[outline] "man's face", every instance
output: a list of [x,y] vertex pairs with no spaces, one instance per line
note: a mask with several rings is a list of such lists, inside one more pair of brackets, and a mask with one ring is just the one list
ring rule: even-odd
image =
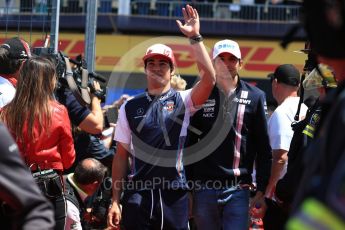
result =
[[220,78],[234,78],[238,73],[242,66],[242,60],[239,59],[233,55],[229,53],[221,53],[215,58],[214,63],[217,79]]
[[173,74],[170,67],[170,63],[168,58],[166,57],[157,55],[147,59],[146,63],[146,67],[145,71],[147,75],[147,79],[149,84],[154,85],[159,85],[163,86],[167,85],[170,81],[171,74]]

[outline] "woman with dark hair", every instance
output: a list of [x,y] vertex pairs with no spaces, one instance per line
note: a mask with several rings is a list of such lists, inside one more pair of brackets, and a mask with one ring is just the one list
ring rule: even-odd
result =
[[45,58],[39,57],[34,57],[29,59],[24,63],[18,79],[17,90],[14,99],[1,110],[1,118],[8,128],[16,141],[18,145],[25,162],[30,168],[41,190],[46,196],[55,206],[55,215],[56,225],[55,229],[64,229],[66,213],[66,205],[62,190],[63,186],[61,176],[64,170],[69,168],[73,163],[75,159],[75,153],[69,117],[66,108],[55,100],[53,94],[56,83],[56,74],[54,64]]

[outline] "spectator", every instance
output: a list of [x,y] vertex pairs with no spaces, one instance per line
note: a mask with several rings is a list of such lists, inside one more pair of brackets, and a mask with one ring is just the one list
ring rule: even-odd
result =
[[15,94],[15,90],[17,83],[17,79],[23,62],[31,56],[30,49],[29,45],[23,40],[17,37],[15,37],[5,41],[0,47],[0,108],[1,108],[10,102],[13,98]]
[[[317,90],[320,95],[317,101],[309,108],[305,119],[293,125],[294,135],[293,135],[288,154],[288,162],[287,171],[283,178],[278,181],[276,188],[276,198],[278,203],[278,208],[280,208],[282,213],[279,218],[281,219],[281,227],[284,227],[290,213],[293,200],[298,190],[301,177],[306,167],[304,164],[303,159],[305,156],[304,152],[314,138],[315,132],[319,124],[322,111],[320,100],[323,100],[326,95],[326,93],[335,88],[337,85],[333,75],[325,65],[319,63],[319,67],[317,67],[308,74],[303,82],[303,86],[305,90]],[[317,68],[322,69],[322,75],[319,74]]]
[[85,199],[95,194],[98,190],[102,182],[105,175],[107,169],[102,163],[95,159],[91,158],[87,158],[79,162],[74,172],[65,176],[64,175],[65,187],[66,185],[65,193],[67,201],[67,214],[66,225],[65,230],[73,229],[74,230],[81,230],[86,221],[87,212],[85,204]]
[[171,78],[171,87],[177,91],[181,91],[185,90],[187,85],[186,81],[182,78],[181,79],[180,75],[173,75]]
[[[214,45],[213,54],[213,63],[216,73],[217,83],[208,99],[201,109],[191,119],[188,146],[189,151],[185,155],[196,154],[206,156],[189,167],[187,176],[195,182],[202,182],[194,191],[193,214],[198,229],[233,229],[235,225],[237,229],[248,229],[248,217],[249,209],[258,204],[264,209],[264,193],[269,179],[271,162],[271,150],[268,137],[266,116],[267,114],[265,94],[257,88],[241,80],[238,73],[243,64],[238,43],[231,40],[221,40]],[[252,181],[252,174],[254,159],[257,164],[257,193],[249,205],[249,198]],[[200,135],[193,131],[199,129]]]
[[344,219],[343,202],[344,155],[345,144],[343,134],[345,128],[344,117],[344,110],[345,106],[344,102],[345,58],[345,46],[344,42],[345,36],[345,0],[334,0],[330,1],[320,0],[305,0],[303,5],[305,14],[303,22],[310,42],[318,57],[318,61],[329,66],[333,69],[338,85],[337,89],[327,95],[322,104],[322,113],[319,128],[316,133],[314,139],[306,152],[304,161],[307,165],[297,192],[293,207],[294,216],[288,221],[287,229],[343,229],[345,225]]
[[[158,228],[163,229],[188,229],[188,205],[187,188],[182,161],[183,155],[182,147],[186,134],[187,125],[180,125],[188,123],[190,115],[194,109],[202,105],[208,97],[215,82],[212,64],[199,32],[200,26],[198,11],[187,4],[186,8],[182,8],[185,23],[177,22],[181,32],[189,38],[201,77],[200,81],[190,90],[177,92],[171,88],[170,79],[174,73],[175,63],[173,53],[170,47],[160,44],[155,44],[148,48],[144,57],[145,69],[148,87],[146,92],[135,97],[121,107],[115,133],[115,139],[117,143],[117,152],[114,158],[112,171],[113,187],[113,194],[112,205],[108,215],[109,226],[119,228],[120,219],[126,229]],[[132,169],[129,177],[129,182],[133,182],[134,188],[124,191],[122,213],[120,207],[121,183],[127,172],[128,160],[130,155]]]
[[28,165],[37,181],[43,183],[41,189],[44,194],[49,198],[54,205],[55,209],[55,218],[56,224],[55,229],[63,229],[65,222],[65,199],[62,192],[63,185],[60,176],[64,170],[69,168],[73,163],[75,159],[75,154],[73,141],[71,131],[70,122],[66,108],[55,100],[53,94],[56,83],[56,74],[54,64],[42,57],[34,57],[29,59],[24,63],[18,79],[17,90],[13,100],[2,109],[1,117],[15,139],[18,145],[26,164]]
[[[272,149],[272,159],[273,157],[270,181],[266,191],[266,196],[270,199],[274,199],[274,192],[277,181],[285,175],[286,171],[288,158],[287,154],[289,150],[291,140],[293,135],[293,131],[291,126],[294,121],[295,114],[296,114],[300,98],[297,96],[300,80],[300,73],[293,65],[285,64],[277,67],[274,73],[270,74],[272,85],[272,95],[277,102],[278,106],[271,116],[268,122],[268,127],[270,142]],[[276,205],[274,201],[268,200],[268,208],[264,220],[264,229],[276,229],[282,226],[278,219],[279,214],[274,208]],[[304,104],[302,104],[298,120],[305,116],[307,108]]]
[[0,148],[1,152],[0,157],[0,203],[1,207],[0,214],[0,218],[1,228],[6,229],[44,230],[49,230],[54,228],[54,215],[52,206],[41,193],[38,188],[23,162],[17,146],[4,125],[0,123]]

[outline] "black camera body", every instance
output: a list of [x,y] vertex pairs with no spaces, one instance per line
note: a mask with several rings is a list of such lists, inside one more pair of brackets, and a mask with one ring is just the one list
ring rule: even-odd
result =
[[[83,105],[88,104],[90,100],[84,98],[86,95],[81,93],[82,89],[86,89],[89,88],[91,93],[95,95],[101,99],[101,103],[105,101],[106,93],[106,85],[107,79],[100,75],[93,72],[89,73],[87,70],[87,66],[86,62],[81,55],[78,55],[75,60],[70,58],[65,55],[60,51],[58,53],[54,53],[54,49],[50,48],[40,47],[33,48],[33,53],[38,56],[46,57],[54,63],[56,67],[56,71],[58,80],[58,89],[63,87],[71,89],[73,93],[76,97],[79,103]],[[75,66],[72,69],[73,82],[71,82],[71,79],[67,79],[68,77],[66,74],[66,64],[65,57]],[[94,81],[99,81],[102,90],[96,90],[94,87]],[[86,77],[88,79],[82,79]],[[86,84],[82,83],[86,81]]]
[[91,208],[92,221],[86,224],[88,225],[87,226],[82,226],[87,229],[89,226],[89,229],[103,229],[107,227],[107,219],[108,211],[111,201],[111,193],[112,181],[110,177],[107,177],[103,180],[102,184],[99,189],[97,197],[93,200]]

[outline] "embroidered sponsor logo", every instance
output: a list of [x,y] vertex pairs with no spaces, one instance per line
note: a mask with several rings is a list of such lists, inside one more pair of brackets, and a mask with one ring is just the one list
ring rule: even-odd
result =
[[163,106],[163,110],[167,111],[168,112],[172,112],[174,110],[175,104],[174,106],[174,101],[167,101],[164,107]]
[[140,116],[144,114],[144,109],[142,108],[139,108],[139,110],[138,108],[136,112],[138,113],[136,114]]
[[205,107],[207,108],[203,108],[203,109],[205,113],[214,112],[214,107]]
[[240,104],[250,105],[251,104],[251,100],[247,99],[240,98],[240,99],[236,97],[234,98],[234,102],[236,102]]
[[203,117],[208,118],[213,118],[214,117],[214,113],[205,113],[204,112]]
[[203,105],[204,109],[206,107],[211,107],[215,106],[216,102],[215,99],[208,99]]
[[248,91],[243,91],[245,90],[241,91],[241,98],[243,99],[247,99],[248,97]]
[[208,99],[203,105],[203,117],[207,118],[211,118],[214,117],[215,106],[216,102],[215,99]]

